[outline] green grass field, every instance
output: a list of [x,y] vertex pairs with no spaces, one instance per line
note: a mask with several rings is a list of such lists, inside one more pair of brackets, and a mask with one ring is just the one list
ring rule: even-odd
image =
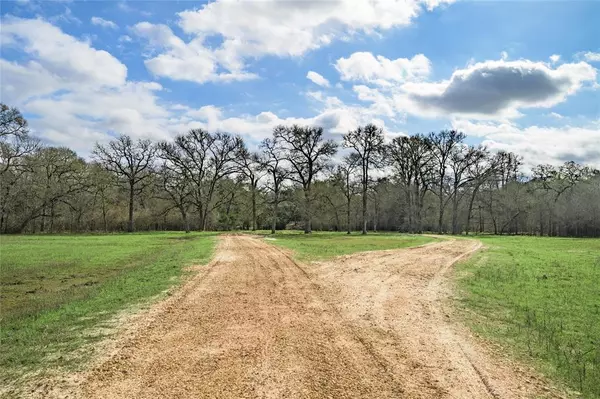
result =
[[514,351],[517,357],[533,361],[543,372],[566,383],[589,398],[600,398],[600,239],[539,238],[533,237],[480,237],[487,249],[467,261],[457,266],[459,287],[463,293],[458,305],[467,309],[468,321],[482,336],[493,339]]
[[59,367],[73,368],[79,366],[90,351],[82,351],[86,344],[102,338],[103,334],[90,332],[115,315],[119,311],[159,294],[178,281],[186,265],[206,263],[213,252],[215,237],[209,234],[153,233],[125,235],[98,235],[2,236],[0,240],[1,323],[0,336],[2,350],[0,354],[0,385],[19,378],[28,372]]
[[264,233],[269,243],[287,248],[293,251],[296,259],[302,261],[313,261],[330,259],[337,256],[366,251],[394,249],[416,246],[435,241],[435,238],[415,235],[408,235],[396,233],[370,233],[365,236],[355,233],[350,235],[340,232],[314,232],[308,235],[297,231],[283,231],[273,235]]
[[[0,386],[18,380],[28,373],[53,369],[76,370],[94,353],[90,344],[106,337],[106,326],[121,311],[154,298],[181,280],[186,265],[206,263],[211,256],[216,238],[214,233],[147,233],[126,235],[84,235],[0,236],[1,327],[0,332]],[[459,302],[468,323],[482,336],[500,343],[517,357],[533,362],[545,373],[568,384],[586,397],[600,398],[600,240],[522,237],[503,237],[485,236],[479,238],[487,248],[457,267]],[[437,238],[393,233],[372,233],[368,235],[321,232],[305,235],[301,232],[286,231],[273,235],[259,231],[270,243],[293,251],[295,258],[301,261],[318,261],[356,252],[402,248],[425,244]]]

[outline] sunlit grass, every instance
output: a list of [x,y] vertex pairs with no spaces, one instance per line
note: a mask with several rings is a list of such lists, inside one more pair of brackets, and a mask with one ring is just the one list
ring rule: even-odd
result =
[[487,249],[458,266],[459,286],[464,294],[461,304],[472,311],[470,321],[475,329],[483,335],[499,341],[515,351],[517,355],[534,361],[547,373],[564,381],[588,397],[600,397],[600,239],[543,238],[531,237],[481,237]]
[[77,367],[86,357],[73,354],[84,345],[103,337],[88,332],[127,307],[156,295],[178,282],[186,265],[206,263],[211,255],[216,237],[207,234],[153,233],[152,234],[110,235],[2,236],[0,245],[1,267],[0,272],[2,291],[0,374],[0,384],[22,377],[27,372],[59,367]]
[[330,259],[337,256],[366,251],[396,249],[420,245],[435,241],[434,238],[416,235],[409,235],[397,233],[370,233],[366,235],[355,233],[350,235],[340,232],[315,232],[308,234],[296,231],[283,231],[273,235],[263,232],[257,232],[264,235],[271,243],[292,250],[296,259],[303,261],[313,261]]

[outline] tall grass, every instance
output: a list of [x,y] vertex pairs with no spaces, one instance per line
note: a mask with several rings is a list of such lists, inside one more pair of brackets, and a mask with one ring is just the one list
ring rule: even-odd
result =
[[461,303],[473,311],[474,317],[470,320],[476,329],[484,335],[501,342],[514,349],[517,354],[532,360],[545,372],[565,382],[586,397],[600,398],[600,239],[539,238],[535,237],[485,237],[481,239],[488,249],[459,266],[459,286],[466,292]]

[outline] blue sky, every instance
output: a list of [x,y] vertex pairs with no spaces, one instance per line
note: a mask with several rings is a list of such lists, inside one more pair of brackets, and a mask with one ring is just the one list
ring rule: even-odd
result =
[[360,124],[374,122],[384,127],[388,137],[451,128],[463,130],[471,143],[518,152],[528,164],[564,162],[569,159],[600,166],[600,23],[600,1],[468,1],[438,0],[224,1],[198,2],[136,1],[32,1],[2,2],[1,59],[2,102],[20,108],[28,118],[33,132],[51,145],[68,145],[86,157],[96,141],[104,142],[119,133],[164,140],[196,127],[242,134],[252,146],[270,134],[273,127],[281,123],[321,124],[333,138]]

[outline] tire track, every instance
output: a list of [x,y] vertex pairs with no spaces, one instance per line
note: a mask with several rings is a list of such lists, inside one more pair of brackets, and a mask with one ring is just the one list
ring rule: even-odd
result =
[[365,253],[339,258],[331,262],[304,265],[294,261],[286,252],[258,238],[242,235],[221,236],[214,260],[204,267],[173,296],[151,310],[152,322],[146,323],[130,338],[123,341],[115,352],[86,374],[79,390],[68,397],[97,398],[456,398],[503,398],[541,396],[537,386],[523,387],[523,379],[509,367],[494,361],[448,321],[442,301],[448,294],[446,275],[455,261],[478,249],[475,241],[446,241],[410,249]]

